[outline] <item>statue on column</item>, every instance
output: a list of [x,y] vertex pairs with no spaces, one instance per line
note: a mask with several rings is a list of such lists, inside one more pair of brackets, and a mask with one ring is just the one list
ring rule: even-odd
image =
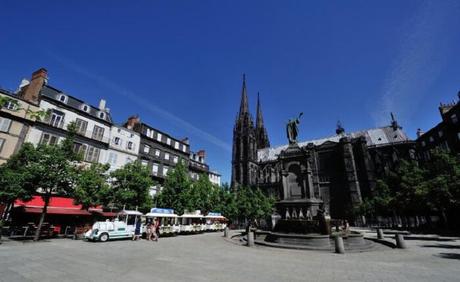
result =
[[288,140],[289,140],[289,144],[296,144],[297,142],[298,130],[298,126],[300,122],[300,118],[302,117],[303,113],[302,111],[297,118],[291,119],[288,122],[286,127]]

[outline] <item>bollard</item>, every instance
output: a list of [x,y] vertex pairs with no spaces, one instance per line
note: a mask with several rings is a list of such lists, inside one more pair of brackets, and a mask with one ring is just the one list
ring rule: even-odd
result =
[[383,230],[382,228],[378,228],[377,231],[377,238],[380,239],[384,239],[384,235]]
[[249,247],[253,247],[254,245],[254,234],[251,230],[249,233],[248,231],[247,238],[247,246]]
[[229,228],[227,227],[225,227],[224,232],[224,236],[225,238],[229,238]]
[[403,234],[395,234],[396,245],[398,247],[396,248],[405,249],[407,248],[406,244],[404,240]]
[[334,240],[335,242],[335,252],[340,254],[344,254],[345,252],[343,238],[340,236],[335,236]]

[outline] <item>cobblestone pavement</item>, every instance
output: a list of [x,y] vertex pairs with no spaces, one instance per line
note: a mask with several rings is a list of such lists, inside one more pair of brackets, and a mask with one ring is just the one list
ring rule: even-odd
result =
[[222,232],[162,239],[158,242],[138,241],[114,241],[103,243],[94,243],[64,239],[57,239],[35,243],[7,241],[0,246],[0,281],[187,281],[368,281],[460,281],[460,241],[429,241],[413,240],[407,241],[409,250],[388,249],[381,251],[360,253],[338,254],[308,251],[280,249],[261,247],[250,248],[233,244],[223,239]]

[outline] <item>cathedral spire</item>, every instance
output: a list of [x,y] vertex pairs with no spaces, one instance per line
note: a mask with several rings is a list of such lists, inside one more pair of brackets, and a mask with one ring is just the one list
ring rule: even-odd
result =
[[246,85],[246,78],[244,73],[243,76],[243,83],[242,88],[241,101],[239,115],[241,116],[246,113],[249,113],[248,102],[247,92]]
[[256,124],[256,128],[260,128],[264,127],[264,125],[262,113],[260,102],[260,95],[258,91],[257,98],[257,111]]
[[257,148],[260,149],[270,147],[270,143],[269,141],[267,132],[265,127],[264,124],[261,106],[260,101],[260,96],[258,92],[257,103],[257,109],[256,124],[256,128]]

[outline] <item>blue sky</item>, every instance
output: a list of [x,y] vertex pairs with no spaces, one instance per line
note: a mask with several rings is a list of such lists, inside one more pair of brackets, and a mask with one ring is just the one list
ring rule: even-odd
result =
[[212,168],[222,173],[224,182],[230,179],[232,130],[240,99],[242,73],[246,73],[251,109],[255,112],[257,91],[260,92],[265,121],[272,145],[286,144],[285,121],[304,111],[299,137],[302,141],[333,135],[339,118],[347,131],[359,130],[389,124],[389,111],[394,112],[399,122],[410,136],[414,138],[417,127],[427,130],[440,121],[438,103],[452,101],[460,89],[460,30],[460,1],[179,1],[121,1],[19,1],[1,0],[0,5],[0,86],[14,90],[23,77],[29,78],[31,73],[40,67],[48,68],[50,84],[95,105],[100,98],[105,98],[116,122],[121,123],[130,115],[139,114],[142,120],[179,138],[189,136],[193,150],[206,149],[208,162]]

